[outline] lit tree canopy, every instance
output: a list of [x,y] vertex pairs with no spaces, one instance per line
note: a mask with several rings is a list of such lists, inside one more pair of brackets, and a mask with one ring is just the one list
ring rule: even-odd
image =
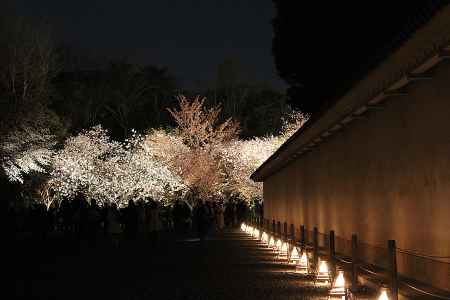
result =
[[145,144],[143,138],[139,135],[135,134],[125,142],[121,143],[110,140],[106,132],[99,125],[93,128],[67,140],[64,148],[56,154],[53,160],[53,171],[48,185],[61,197],[72,197],[78,192],[84,193],[87,198],[95,199],[101,202],[114,202],[122,206],[130,199],[142,199],[150,197],[156,200],[163,200],[163,198],[176,192],[184,190],[184,186],[180,178],[169,170],[164,163],[156,160]]
[[219,118],[221,111],[220,105],[210,108],[205,108],[204,106],[205,98],[196,97],[191,101],[184,96],[178,96],[180,109],[168,109],[178,125],[177,130],[183,140],[189,147],[194,148],[209,146],[219,146],[224,143],[231,140],[236,139],[239,132],[239,124],[230,118],[221,123],[219,122]]
[[[68,138],[60,150],[52,150],[54,137],[44,130],[41,132],[29,131],[25,128],[19,132],[12,132],[10,137],[5,140],[11,142],[1,145],[6,153],[12,153],[3,165],[11,180],[21,180],[21,174],[33,171],[45,171],[45,165],[51,170],[41,195],[47,206],[56,199],[66,198],[73,199],[77,193],[81,193],[88,199],[95,199],[102,203],[116,203],[122,206],[130,200],[152,198],[159,201],[169,201],[184,194],[189,190],[197,192],[200,197],[212,199],[232,194],[249,201],[255,198],[262,198],[262,185],[251,180],[250,175],[291,135],[305,122],[306,117],[298,112],[293,112],[284,118],[284,125],[279,135],[242,140],[238,139],[238,124],[230,119],[220,122],[220,108],[207,109],[203,107],[203,100],[196,98],[191,101],[184,97],[179,97],[180,110],[170,110],[179,126],[173,130],[153,129],[142,135],[133,131],[131,136],[123,142],[114,141],[100,125]],[[31,145],[27,141],[35,141]]]

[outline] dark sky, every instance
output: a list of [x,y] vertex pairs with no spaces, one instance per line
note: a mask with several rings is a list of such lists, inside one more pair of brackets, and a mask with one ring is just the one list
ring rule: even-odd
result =
[[248,79],[268,82],[281,89],[284,85],[276,73],[271,52],[272,34],[271,20],[274,14],[274,9],[271,0],[157,0],[135,1],[89,0],[64,1],[60,0],[14,0],[17,14],[45,18],[52,26],[57,40],[91,56],[105,58],[119,58],[126,57],[129,61],[144,64],[154,64],[168,67],[183,84],[191,87],[207,85],[207,81],[215,80],[217,65],[227,58],[239,60]]

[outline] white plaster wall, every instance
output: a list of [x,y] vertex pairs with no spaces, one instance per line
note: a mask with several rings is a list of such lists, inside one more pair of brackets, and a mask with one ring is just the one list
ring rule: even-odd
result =
[[[353,232],[358,234],[359,239],[368,244],[386,246],[388,239],[395,239],[399,248],[413,249],[421,253],[438,256],[450,256],[450,66],[446,61],[437,67],[432,80],[416,83],[408,89],[408,95],[389,98],[383,110],[370,112],[361,120],[354,121],[312,151],[303,155],[288,166],[264,181],[265,218],[293,223],[297,228],[304,223],[310,230],[316,225],[321,233],[335,230],[336,235],[350,239]],[[399,272],[413,276],[450,291],[450,264],[405,260],[403,255],[398,255]]]

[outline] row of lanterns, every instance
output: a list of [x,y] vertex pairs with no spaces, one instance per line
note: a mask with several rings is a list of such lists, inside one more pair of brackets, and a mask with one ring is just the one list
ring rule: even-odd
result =
[[[319,260],[318,266],[315,271],[312,267],[306,250],[300,250],[300,253],[296,246],[270,235],[263,231],[262,234],[257,228],[241,223],[241,231],[245,232],[266,245],[276,253],[278,259],[286,260],[288,264],[295,266],[295,273],[303,275],[314,275],[314,280],[316,285],[330,288],[329,293],[330,298],[335,299],[346,299],[349,294],[347,289],[343,270],[338,270],[332,285],[332,281],[327,262],[324,260]],[[389,300],[386,289],[383,288],[377,300]]]

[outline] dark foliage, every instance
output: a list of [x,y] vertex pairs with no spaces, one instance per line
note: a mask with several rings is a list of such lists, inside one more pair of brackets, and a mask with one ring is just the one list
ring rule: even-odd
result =
[[427,21],[433,13],[448,1],[425,0],[421,1],[352,1],[348,2],[336,1],[293,1],[273,0],[277,12],[273,22],[274,33],[273,46],[273,52],[278,73],[289,85],[288,95],[290,103],[304,112],[314,113],[341,96],[371,69],[397,47],[413,32],[421,25]]
[[142,131],[151,127],[157,127],[165,125],[169,122],[169,117],[164,109],[175,104],[174,96],[177,92],[176,81],[166,68],[151,66],[142,67],[124,62],[114,62],[104,69],[72,71],[59,74],[54,83],[57,92],[55,97],[54,108],[66,121],[72,132],[77,132],[83,129],[99,124],[108,129],[114,138],[122,139],[128,135],[131,129]]

